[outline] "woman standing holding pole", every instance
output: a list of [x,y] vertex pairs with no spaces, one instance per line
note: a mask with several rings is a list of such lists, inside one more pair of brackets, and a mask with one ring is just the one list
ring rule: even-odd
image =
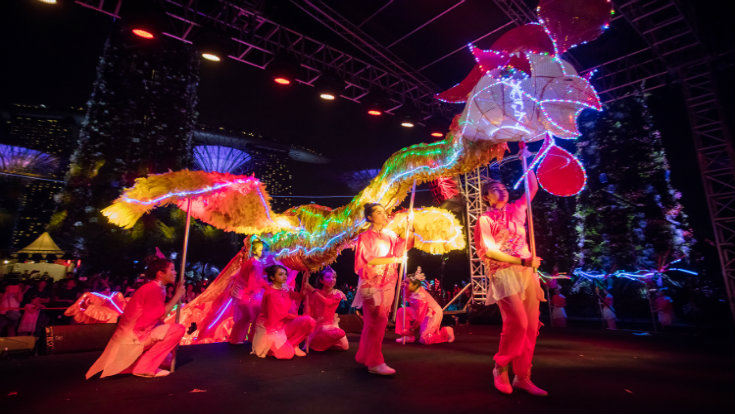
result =
[[370,224],[370,228],[359,235],[355,252],[355,271],[359,276],[357,291],[352,307],[363,308],[364,322],[356,358],[357,362],[368,367],[368,372],[379,375],[392,375],[397,372],[385,363],[382,352],[382,346],[389,315],[394,298],[398,277],[396,265],[402,262],[404,253],[413,245],[413,237],[409,238],[408,244],[387,228],[388,218],[384,207],[376,203],[369,203],[364,206],[364,217]]
[[[525,196],[509,204],[509,194],[504,184],[497,181],[490,182],[484,189],[483,196],[490,208],[479,218],[474,231],[478,255],[484,260],[488,279],[486,304],[498,303],[503,323],[498,352],[494,356],[495,366],[493,370],[494,386],[503,394],[510,394],[514,388],[519,388],[533,395],[546,396],[547,392],[533,384],[530,379],[531,364],[539,328],[539,303],[545,299],[536,270],[542,259],[533,255],[526,240],[526,228],[528,207],[538,188],[535,174],[531,170],[527,176],[527,184]],[[508,371],[512,362],[515,377],[511,386]]]

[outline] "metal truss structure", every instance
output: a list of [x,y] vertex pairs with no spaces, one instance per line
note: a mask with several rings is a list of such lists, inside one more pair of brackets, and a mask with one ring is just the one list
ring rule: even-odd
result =
[[517,155],[511,155],[503,158],[502,163],[494,162],[487,166],[479,167],[472,171],[460,176],[461,183],[460,190],[465,202],[467,246],[468,246],[468,257],[470,273],[471,294],[471,301],[475,304],[484,304],[487,293],[487,280],[483,262],[478,256],[474,238],[474,229],[478,219],[486,211],[482,196],[482,186],[491,179],[490,174],[490,169],[495,168],[507,162],[514,161],[518,159]]
[[[708,53],[684,12],[678,0],[615,0],[616,9],[629,25],[645,40],[647,47],[581,72],[596,70],[600,73],[592,79],[603,101],[610,102],[623,98],[633,92],[648,92],[666,85],[672,81],[677,81],[681,84],[712,224],[722,272],[729,300],[731,315],[735,321],[735,155],[733,151],[732,136],[726,125],[721,103],[717,95],[716,77],[712,69],[712,60],[716,57]],[[516,24],[524,24],[535,19],[535,15],[522,0],[493,0]]]
[[[257,10],[257,4],[246,1],[237,2],[219,1],[214,9],[206,9],[204,2],[179,0],[162,0],[172,29],[163,34],[190,44],[205,27],[216,27],[228,34],[223,40],[230,51],[229,57],[240,62],[265,70],[280,52],[285,52],[300,58],[300,72],[297,82],[313,86],[323,74],[338,74],[347,84],[340,97],[359,103],[368,94],[378,91],[390,99],[389,114],[406,105],[410,105],[420,112],[423,120],[434,115],[448,115],[451,108],[433,98],[438,88],[391,53],[324,5],[314,1],[293,1],[295,5],[340,35],[376,63],[372,63],[344,52],[264,17]],[[77,4],[120,19],[122,0],[75,0]]]
[[471,296],[471,301],[476,304],[484,304],[487,293],[487,279],[485,273],[483,261],[478,256],[474,240],[474,229],[478,219],[485,211],[484,204],[481,197],[483,182],[487,181],[488,175],[488,166],[483,167],[479,167],[472,171],[461,176],[461,192],[465,201],[467,246],[468,246],[468,256],[470,272]]
[[617,6],[628,21],[647,42],[657,58],[665,63],[666,67],[675,74],[682,86],[691,130],[716,243],[732,316],[735,321],[735,157],[733,151],[732,136],[726,125],[722,107],[717,95],[716,77],[712,69],[712,55],[707,51],[686,17],[677,1],[667,0],[642,1],[630,0]]
[[[735,170],[731,135],[724,124],[711,69],[712,54],[706,51],[681,6],[678,0],[614,0],[616,15],[611,25],[629,25],[644,41],[646,47],[589,68],[579,66],[572,50],[565,55],[583,74],[595,70],[592,80],[604,102],[616,101],[633,93],[648,92],[675,82],[680,82],[685,97],[692,132],[732,314],[735,320]],[[413,68],[389,50],[393,45],[423,28],[464,2],[459,0],[389,45],[382,45],[350,21],[319,0],[289,0],[292,4],[345,41],[364,58],[359,58],[268,19],[259,11],[263,1],[243,0],[158,0],[163,4],[172,28],[166,35],[190,43],[201,30],[213,26],[227,33],[226,43],[231,48],[230,58],[264,70],[280,52],[286,51],[300,58],[302,72],[298,81],[313,86],[325,73],[336,73],[347,82],[342,97],[359,103],[372,91],[381,91],[390,98],[391,107],[387,112],[392,113],[407,105],[415,107],[424,119],[434,115],[450,115],[455,109],[435,100],[433,96],[439,89],[420,72],[464,49],[464,44],[418,69]],[[536,12],[523,0],[492,0],[510,21],[470,41],[474,43],[514,25],[520,25],[536,20]],[[462,178],[468,209],[468,223],[473,224],[480,204],[478,198],[482,171],[477,171]],[[74,0],[78,4],[118,18],[123,0]],[[470,236],[470,257],[475,301],[484,299],[484,284],[478,278],[482,269],[472,262],[474,255],[473,241]],[[390,2],[367,19],[381,12]]]

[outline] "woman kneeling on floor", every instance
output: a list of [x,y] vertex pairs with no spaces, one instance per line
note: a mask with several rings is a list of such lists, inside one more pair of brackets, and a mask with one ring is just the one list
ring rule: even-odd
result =
[[262,300],[261,309],[256,322],[256,326],[252,346],[252,353],[262,358],[271,355],[279,359],[290,359],[294,356],[306,356],[305,352],[299,348],[299,344],[306,339],[315,327],[315,320],[309,316],[299,316],[289,312],[294,300],[302,300],[302,295],[289,289],[286,283],[288,277],[286,268],[280,265],[274,265],[266,268],[266,275],[271,285],[265,288]]

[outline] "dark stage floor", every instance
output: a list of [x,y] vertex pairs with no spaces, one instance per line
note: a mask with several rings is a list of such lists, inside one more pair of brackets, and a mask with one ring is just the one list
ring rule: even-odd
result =
[[430,346],[396,344],[389,334],[384,347],[385,358],[399,373],[393,378],[372,376],[354,362],[357,336],[351,334],[352,348],[347,352],[313,353],[306,357],[287,361],[257,358],[248,354],[248,347],[219,344],[184,347],[180,349],[178,370],[166,378],[144,379],[127,375],[84,381],[83,374],[100,352],[40,356],[11,357],[0,362],[0,406],[3,413],[29,412],[36,413],[141,412],[172,413],[288,412],[341,413],[419,412],[474,413],[510,412],[569,413],[735,413],[735,373],[732,339],[728,334],[721,338],[678,333],[641,336],[629,331],[566,330],[543,328],[535,359],[534,380],[551,393],[548,398],[535,398],[518,391],[507,397],[492,389],[490,355],[497,345],[499,325],[472,325],[458,327],[456,343]]

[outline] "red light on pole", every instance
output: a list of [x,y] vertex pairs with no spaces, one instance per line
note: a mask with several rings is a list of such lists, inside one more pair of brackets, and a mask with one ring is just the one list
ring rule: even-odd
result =
[[153,33],[147,30],[139,28],[134,28],[133,30],[132,28],[132,33],[139,37],[146,39],[152,39],[155,37]]

